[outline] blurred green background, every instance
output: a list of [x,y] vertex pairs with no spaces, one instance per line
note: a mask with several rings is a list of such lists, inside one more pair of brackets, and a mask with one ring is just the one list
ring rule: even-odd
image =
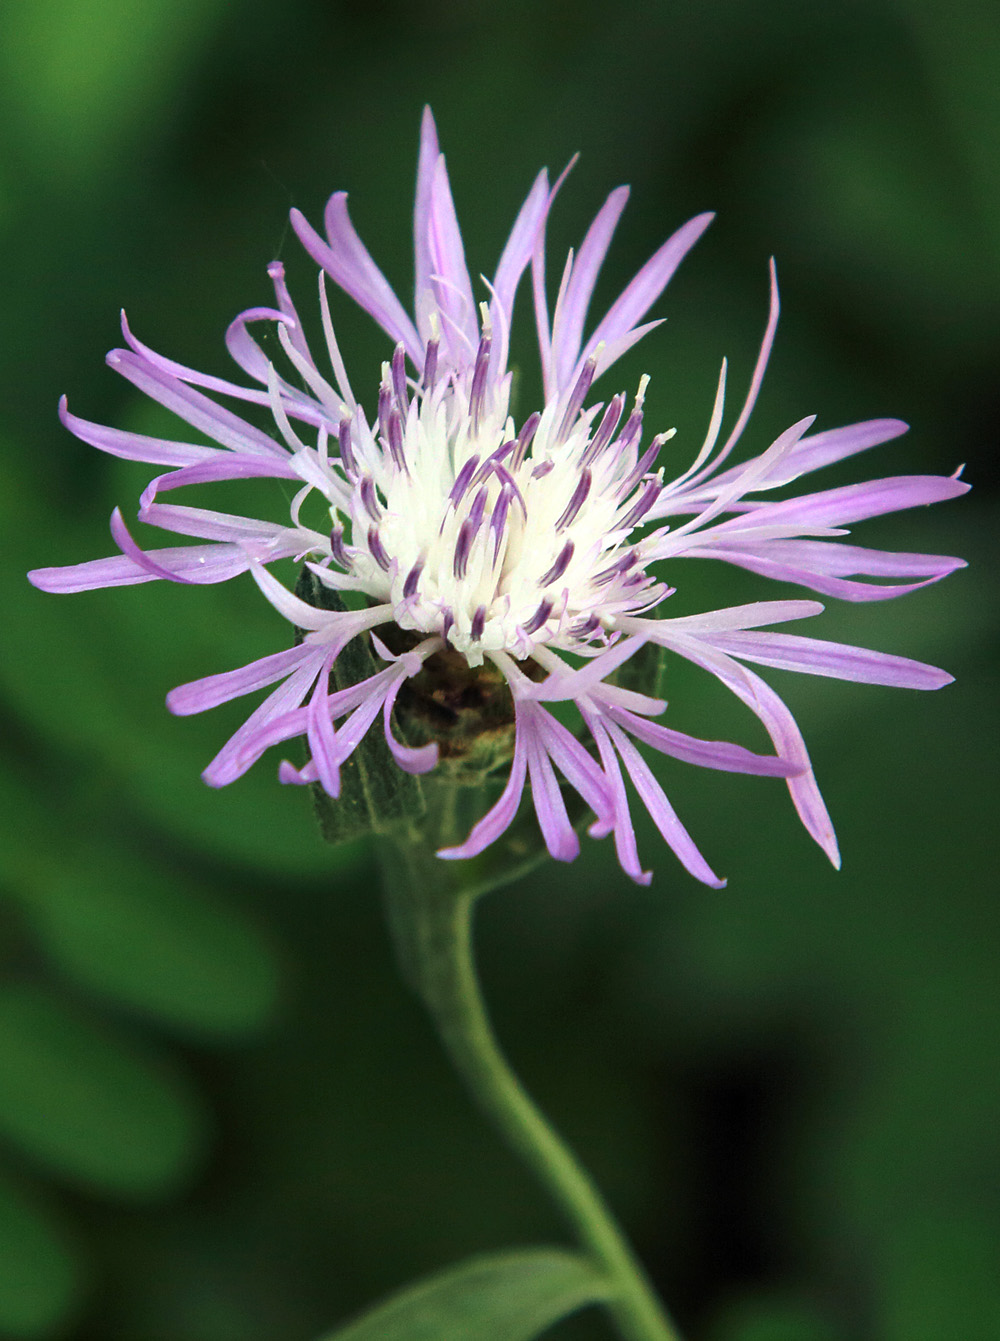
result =
[[[935,696],[771,674],[799,716],[842,841],[844,872],[835,875],[802,832],[780,785],[664,765],[670,796],[729,890],[709,893],[686,877],[647,824],[641,835],[654,886],[638,891],[617,871],[607,844],[486,901],[479,920],[482,963],[499,1030],[531,1087],[597,1175],[690,1338],[709,1341],[993,1341],[1000,1336],[996,842],[995,452],[1000,342],[1000,23],[987,0],[726,3],[434,0],[363,7],[299,0],[6,0],[0,14],[0,226],[4,255],[2,486],[0,1109],[0,1337],[84,1341],[308,1341],[383,1292],[476,1250],[565,1239],[559,1219],[466,1102],[391,962],[367,849],[323,847],[302,793],[277,787],[274,759],[222,794],[206,790],[197,774],[240,720],[241,707],[174,721],[161,702],[169,687],[276,650],[289,633],[247,580],[214,589],[149,586],[56,599],[28,587],[23,570],[111,553],[104,520],[117,502],[130,517],[148,472],[85,448],[57,425],[59,393],[85,418],[142,430],[151,408],[101,364],[124,305],[140,338],[189,365],[227,375],[222,333],[236,310],[270,300],[264,265],[281,256],[307,308],[314,278],[285,223],[293,203],[317,223],[328,192],[348,187],[358,229],[401,293],[411,286],[409,223],[420,107],[434,105],[473,270],[490,273],[534,171],[583,151],[551,223],[552,256],[577,243],[608,188],[629,180],[635,191],[597,296],[609,299],[670,230],[705,207],[720,215],[658,306],[670,321],[618,367],[605,394],[651,372],[650,423],[677,426],[681,461],[701,439],[722,354],[745,386],[765,317],[767,256],[777,255],[785,308],[767,385],[745,442],[756,452],[793,419],[817,411],[822,428],[882,414],[908,418],[912,433],[820,482],[968,465],[969,500],[866,525],[860,543],[969,556],[972,569],[898,603],[830,607],[822,634],[944,664],[959,681]],[[668,685],[675,724],[755,742],[752,726],[707,678],[677,669]],[[693,563],[676,574],[678,612],[755,598],[767,584]],[[381,335],[345,301],[334,312],[356,388],[387,354]],[[611,1335],[597,1313],[553,1328],[566,1341]]]

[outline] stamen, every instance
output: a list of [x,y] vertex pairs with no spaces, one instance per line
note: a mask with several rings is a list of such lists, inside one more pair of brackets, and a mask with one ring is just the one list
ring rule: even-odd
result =
[[437,369],[439,349],[439,339],[433,337],[427,342],[423,378],[423,384],[425,392],[432,390],[435,384]]
[[367,536],[369,549],[374,560],[384,571],[388,572],[390,567],[390,561],[382,543],[376,526],[370,526]]
[[403,598],[406,599],[413,597],[416,593],[418,583],[424,567],[425,560],[422,556],[412,567],[405,580],[403,590]]
[[634,526],[650,508],[659,496],[662,488],[660,479],[651,479],[647,484],[641,496],[634,506],[618,524],[623,528]]
[[451,630],[454,626],[455,622],[454,615],[450,607],[444,607],[441,630],[441,637],[446,644]]
[[542,478],[554,469],[554,463],[550,461],[546,461],[541,463],[532,470],[531,478],[534,479]]
[[405,368],[405,348],[400,342],[394,350],[392,361],[392,369],[393,387],[398,408],[401,414],[405,416],[409,407],[409,401]]
[[521,626],[523,632],[528,635],[532,634],[542,627],[551,614],[553,607],[553,602],[547,599],[542,601],[536,611],[526,623]]
[[335,563],[344,570],[349,570],[351,566],[351,561],[346,549],[343,538],[344,534],[344,527],[338,523],[331,531],[330,539],[331,555]]
[[491,336],[489,330],[484,330],[478,347],[474,369],[469,404],[474,431],[479,430],[489,363]]
[[365,509],[373,522],[380,522],[382,515],[382,511],[377,498],[373,479],[369,474],[362,478],[360,485],[360,498]]
[[475,535],[476,528],[472,526],[467,518],[461,525],[456,541],[453,562],[453,574],[458,581],[465,578],[471,545]]
[[638,561],[634,551],[622,556],[618,561],[595,576],[592,580],[592,584],[596,586],[603,586],[621,577]]
[[476,610],[471,623],[470,636],[473,641],[478,641],[481,637],[484,630],[486,618],[486,606],[480,605]]
[[399,470],[409,473],[404,450],[403,427],[402,419],[398,410],[394,407],[390,412],[388,418],[388,442],[393,461]]
[[346,474],[350,479],[357,476],[357,466],[353,451],[350,420],[346,417],[341,420],[338,431],[341,460]]
[[510,487],[505,485],[502,489],[493,510],[490,522],[490,528],[494,533],[494,544],[493,563],[497,562],[502,542],[512,494]]
[[664,443],[670,435],[660,435],[656,436],[633,468],[618,487],[617,491],[619,498],[625,499],[638,484],[655,460]]
[[607,408],[599,426],[593,438],[580,458],[581,465],[590,465],[604,449],[611,440],[623,412],[625,400],[625,396],[619,393],[612,399]]
[[539,579],[539,586],[545,586],[561,577],[565,572],[572,558],[575,547],[572,540],[568,540],[565,544],[554,562],[547,572]]
[[488,498],[488,487],[484,485],[477,494],[469,511],[467,520],[476,532],[479,528],[484,516]]
[[478,454],[473,454],[463,465],[459,471],[449,495],[449,502],[456,507],[464,495],[479,464],[479,458]]
[[523,462],[529,446],[536,432],[540,422],[541,416],[539,412],[533,412],[525,422],[517,439],[511,463],[511,470],[517,470]]
[[572,496],[564,511],[556,523],[556,530],[560,530],[571,523],[579,512],[590,491],[592,480],[592,475],[589,468],[585,468],[581,473],[580,479]]
[[600,351],[603,346],[599,345],[597,350],[586,361],[570,396],[563,418],[556,436],[556,442],[562,442],[568,436],[574,424],[595,376]]
[[387,376],[389,372],[389,364],[383,364],[383,370],[384,376],[379,388],[377,410],[380,433],[384,441],[388,442],[389,432],[389,417],[392,406],[392,392],[387,380]]

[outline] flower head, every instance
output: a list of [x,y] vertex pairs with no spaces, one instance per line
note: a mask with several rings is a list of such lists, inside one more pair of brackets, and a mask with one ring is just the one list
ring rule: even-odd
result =
[[[325,239],[295,210],[292,226],[320,269],[319,302],[326,347],[315,359],[277,262],[270,267],[276,305],[242,312],[227,332],[227,348],[252,385],[206,376],[155,354],[123,327],[127,347],[108,355],[113,368],[216,445],[180,444],[88,423],[61,406],[62,421],[79,438],[109,453],[168,467],[142,494],[139,520],[202,543],[143,552],[116,509],[111,525],[119,556],[29,575],[45,591],[73,591],[161,579],[184,583],[220,582],[248,570],[270,603],[304,634],[299,645],[172,691],[167,703],[175,713],[194,713],[262,688],[277,686],[204,771],[212,786],[233,781],[270,747],[304,736],[311,758],[302,768],[281,764],[282,781],[319,784],[336,798],[342,768],[378,716],[398,766],[416,774],[437,766],[446,738],[399,741],[392,730],[397,698],[423,682],[499,684],[514,730],[507,782],[497,802],[444,858],[472,857],[512,823],[527,782],[548,851],[566,861],[580,850],[557,775],[594,811],[593,836],[613,835],[624,871],[644,882],[628,806],[625,775],[683,865],[703,882],[721,885],[676,815],[637,744],[704,767],[784,777],[802,821],[835,863],[837,846],[800,732],[786,705],[746,663],[872,683],[936,689],[952,677],[909,659],[773,630],[771,626],[820,614],[816,600],[771,600],[671,619],[664,614],[683,557],[714,558],[827,596],[864,601],[900,596],[963,566],[955,557],[881,552],[842,542],[848,525],[872,516],[957,496],[969,487],[955,477],[905,476],[777,499],[767,495],[817,469],[894,438],[907,426],[890,418],[814,433],[803,418],[752,459],[730,464],[757,398],[779,316],[773,264],[770,315],[749,391],[731,430],[723,438],[725,363],[705,439],[688,467],[672,479],[657,462],[668,433],[644,441],[644,377],[635,394],[592,399],[594,382],[659,322],[644,319],[712,216],[698,215],[662,245],[585,337],[594,286],[628,193],[613,191],[565,266],[551,319],[545,282],[545,226],[557,190],[542,171],[525,199],[481,304],[475,300],[443,158],[429,110],[422,127],[416,194],[414,317],[405,310],[351,225],[344,192],[326,205]],[[666,703],[615,683],[615,673],[649,643],[689,660],[717,677],[762,720],[776,751],[762,756],[735,744],[697,739],[659,723]],[[161,497],[185,485],[252,477],[291,480],[298,486],[288,519],[279,524],[164,502]],[[392,354],[355,397],[326,302],[327,276],[371,314],[392,341]],[[516,290],[530,267],[545,402],[522,419],[513,418],[508,350]],[[289,591],[267,567],[283,557],[304,561],[315,582],[340,598],[321,609]],[[384,666],[357,684],[336,687],[331,674],[343,650],[358,637],[367,639]],[[264,407],[274,423],[265,433],[219,403],[219,395]],[[273,323],[286,360],[282,374],[251,333],[258,322]],[[580,731],[570,730],[546,705],[574,703]]]

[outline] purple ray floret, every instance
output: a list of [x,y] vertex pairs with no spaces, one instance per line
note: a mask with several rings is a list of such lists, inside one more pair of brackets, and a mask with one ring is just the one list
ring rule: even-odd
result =
[[[806,829],[837,865],[838,847],[801,732],[783,700],[751,666],[900,688],[937,689],[951,680],[948,673],[901,656],[773,629],[823,612],[813,598],[766,600],[670,618],[664,608],[682,580],[683,558],[711,559],[845,602],[893,600],[964,566],[958,557],[879,550],[854,543],[847,528],[880,515],[956,498],[969,487],[953,476],[902,475],[805,492],[799,479],[897,438],[907,426],[890,417],[817,431],[806,417],[744,460],[736,455],[761,388],[778,321],[778,288],[772,262],[768,322],[744,402],[725,436],[725,362],[704,440],[673,478],[657,461],[672,432],[643,441],[645,376],[633,398],[617,388],[604,405],[592,398],[594,384],[663,318],[655,314],[670,278],[713,217],[702,213],[673,232],[588,330],[591,300],[629,192],[613,190],[564,267],[552,309],[546,277],[546,226],[559,186],[539,172],[518,213],[491,282],[473,284],[435,121],[427,109],[421,127],[414,212],[414,294],[411,314],[352,227],[343,191],[329,198],[322,235],[295,209],[290,220],[301,243],[318,266],[322,348],[313,353],[277,261],[267,269],[275,302],[242,311],[225,332],[227,348],[249,384],[203,374],[153,352],[122,323],[125,346],[108,354],[108,365],[207,441],[166,440],[94,424],[60,404],[61,421],[77,438],[102,451],[160,469],[140,498],[138,521],[198,543],[143,550],[117,508],[110,523],[118,554],[28,575],[42,591],[69,592],[163,580],[184,584],[218,583],[246,573],[302,641],[250,664],[179,687],[167,697],[171,712],[190,715],[262,690],[269,693],[204,771],[212,787],[234,782],[267,751],[301,737],[310,756],[302,768],[283,761],[278,778],[340,795],[340,770],[379,718],[395,767],[421,774],[439,765],[435,741],[414,748],[394,735],[393,714],[400,692],[429,664],[503,678],[515,730],[503,794],[444,859],[472,858],[505,833],[528,793],[545,843],[554,859],[572,861],[581,848],[563,793],[573,790],[592,813],[591,836],[612,836],[623,871],[645,884],[629,803],[631,788],[685,869],[707,885],[722,886],[675,811],[647,759],[649,751],[700,767],[783,779]],[[632,657],[650,643],[707,671],[759,718],[774,748],[764,755],[727,741],[697,739],[663,723],[664,701],[616,682]],[[329,279],[369,314],[388,337],[386,362],[352,389],[326,298]],[[519,283],[529,270],[544,401],[518,421],[511,410],[510,338]],[[173,503],[173,490],[262,477],[282,482],[280,521]],[[307,605],[270,571],[290,558],[333,592],[354,596],[334,610]],[[353,639],[367,639],[382,666],[364,681],[338,688],[332,673]],[[277,332],[265,345],[253,333],[262,321]],[[569,704],[576,731],[550,709]],[[230,402],[264,417],[263,428]]]

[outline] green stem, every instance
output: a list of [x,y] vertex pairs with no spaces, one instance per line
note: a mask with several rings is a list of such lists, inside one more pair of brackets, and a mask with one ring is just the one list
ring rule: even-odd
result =
[[405,973],[432,1015],[449,1056],[479,1104],[556,1200],[585,1249],[603,1265],[615,1289],[607,1304],[625,1341],[679,1341],[679,1334],[667,1316],[643,1270],[600,1195],[571,1152],[526,1093],[501,1052],[491,1028],[478,985],[471,944],[471,928],[475,891],[461,888],[461,863],[444,863],[424,844],[393,841],[384,836],[380,846],[389,902],[390,920]]

